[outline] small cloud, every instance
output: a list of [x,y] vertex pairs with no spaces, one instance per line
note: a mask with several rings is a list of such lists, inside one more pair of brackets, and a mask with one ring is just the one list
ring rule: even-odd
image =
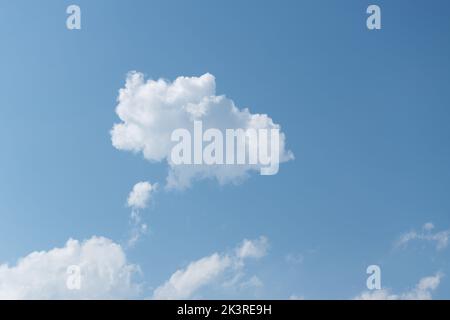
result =
[[422,231],[417,231],[413,230],[409,232],[403,234],[395,244],[396,247],[406,247],[410,242],[415,241],[423,241],[435,243],[437,250],[441,250],[447,247],[448,245],[450,234],[450,230],[446,230],[438,232],[432,232],[435,227],[430,221],[422,226]]
[[152,194],[157,188],[157,184],[152,184],[149,182],[145,181],[143,182],[139,182],[134,185],[132,190],[129,194],[127,201],[128,206],[132,208],[132,211],[130,215],[131,233],[130,237],[128,241],[128,246],[133,247],[143,235],[147,232],[148,228],[147,224],[141,222],[142,219],[140,210],[147,208],[151,199]]
[[215,253],[210,256],[202,258],[189,264],[185,269],[178,270],[171,276],[169,280],[159,287],[155,289],[153,296],[154,299],[164,300],[165,299],[189,299],[195,292],[215,279],[222,274],[225,270],[231,266],[231,261],[230,257],[217,254],[219,253]]
[[436,290],[440,283],[443,276],[443,274],[439,272],[434,275],[422,278],[416,285],[413,289],[407,291],[399,294],[393,294],[390,289],[383,289],[379,290],[365,291],[353,299],[360,300],[432,300],[432,292]]
[[[244,275],[243,270],[247,258],[260,258],[266,254],[268,241],[266,237],[260,237],[259,239],[253,240],[244,240],[241,246],[235,249],[233,254],[216,253],[192,262],[186,268],[178,270],[163,284],[154,290],[153,299],[190,299],[199,293],[200,289],[212,284],[220,281],[224,287],[253,288],[257,288],[263,286],[262,280],[255,276],[246,281],[240,282]],[[224,277],[229,279],[223,279]]]
[[236,249],[236,253],[237,257],[242,258],[249,258],[247,257],[256,258],[260,258],[266,255],[268,247],[268,240],[267,238],[262,236],[258,239],[254,240],[249,240],[245,239],[240,246]]
[[422,228],[424,229],[422,230],[431,231],[433,228],[434,230],[434,224],[430,222],[426,223],[425,223]]
[[135,210],[144,209],[148,206],[152,192],[155,191],[157,184],[153,185],[146,181],[142,182],[139,182],[134,185],[132,190],[129,195],[127,201],[128,206]]

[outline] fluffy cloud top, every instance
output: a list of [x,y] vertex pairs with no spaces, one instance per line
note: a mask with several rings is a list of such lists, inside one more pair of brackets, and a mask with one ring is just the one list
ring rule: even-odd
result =
[[[64,247],[52,249],[48,251],[34,252],[20,259],[15,266],[11,267],[5,264],[0,265],[0,299],[119,299],[136,297],[140,290],[139,286],[133,282],[132,277],[140,271],[138,267],[127,262],[126,256],[121,246],[108,239],[100,237],[95,237],[83,242],[70,239]],[[71,289],[67,285],[69,275],[67,272],[69,267],[74,265],[79,267],[81,274],[79,289]]]
[[152,185],[148,182],[144,181],[146,182],[139,182],[135,184],[133,188],[128,197],[127,202],[128,206],[136,210],[139,209],[143,209],[147,207],[150,200],[151,193],[155,190],[156,186],[157,185]]
[[[112,143],[114,147],[120,150],[128,150],[136,153],[141,152],[146,159],[153,162],[167,161],[169,165],[168,187],[181,188],[189,187],[194,179],[215,178],[221,183],[236,182],[246,177],[251,170],[257,170],[261,169],[261,164],[245,165],[174,165],[170,158],[171,151],[175,143],[171,141],[171,134],[176,129],[182,128],[192,131],[194,121],[202,121],[204,130],[211,128],[217,128],[223,132],[227,129],[280,129],[279,125],[274,123],[268,115],[262,114],[253,114],[247,109],[238,109],[231,100],[222,95],[217,96],[214,76],[208,73],[198,77],[178,77],[174,82],[169,82],[162,79],[145,81],[142,73],[132,72],[127,76],[125,87],[120,90],[116,112],[122,122],[115,124],[111,131]],[[292,153],[285,149],[285,135],[280,132],[279,143],[279,161],[284,162],[293,158]],[[259,145],[250,145],[247,140],[249,150],[257,149]]]
[[417,231],[413,230],[402,235],[395,245],[398,247],[405,247],[409,243],[416,240],[420,240],[435,243],[437,250],[441,250],[447,247],[448,245],[450,234],[450,230],[446,230],[437,232],[433,232],[434,226],[432,223],[428,222],[429,223],[424,224],[421,231]]
[[365,291],[355,298],[359,300],[432,300],[432,292],[437,289],[443,276],[441,273],[438,273],[433,276],[423,277],[419,282],[414,288],[410,290],[400,294],[394,294],[388,289],[375,290],[369,291]]
[[242,288],[255,287],[260,287],[263,285],[260,279],[255,276],[239,284],[239,280],[243,277],[242,269],[247,258],[260,258],[266,254],[267,244],[267,238],[261,236],[258,240],[244,240],[243,244],[235,250],[235,254],[223,254],[215,253],[211,255],[190,263],[186,268],[178,270],[162,285],[154,290],[153,299],[190,299],[202,288],[217,281],[221,278],[228,272],[229,279],[224,279],[223,286],[238,286]]

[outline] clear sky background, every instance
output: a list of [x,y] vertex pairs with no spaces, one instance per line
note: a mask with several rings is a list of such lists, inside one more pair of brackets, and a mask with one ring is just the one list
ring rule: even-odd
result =
[[[375,263],[382,269],[382,286],[400,294],[413,288],[422,278],[442,272],[439,286],[433,292],[433,298],[450,298],[450,247],[438,249],[432,237],[412,241],[402,249],[394,246],[404,232],[419,231],[426,222],[434,223],[433,235],[450,229],[450,89],[450,3],[446,1],[147,1],[0,1],[0,121],[0,262],[14,266],[18,259],[32,252],[64,246],[69,238],[84,240],[97,234],[124,245],[128,237],[130,209],[126,205],[127,196],[136,182],[146,180],[163,185],[168,171],[166,163],[150,163],[140,155],[114,149],[109,132],[119,120],[115,112],[118,90],[124,86],[127,73],[134,69],[153,79],[198,76],[208,72],[216,76],[217,94],[225,94],[240,108],[248,107],[254,113],[267,113],[286,133],[287,146],[295,155],[295,160],[282,164],[276,176],[253,175],[238,185],[220,185],[212,180],[199,181],[185,191],[156,191],[149,207],[141,212],[150,230],[133,248],[124,249],[128,260],[143,270],[137,281],[143,284],[142,298],[149,296],[177,270],[214,252],[230,252],[243,240],[266,236],[270,245],[264,258],[247,263],[244,277],[256,276],[263,285],[232,290],[206,285],[196,296],[212,298],[262,298],[285,299],[293,295],[310,299],[350,299],[366,289],[366,267]],[[370,31],[366,28],[366,7],[374,2],[382,8],[382,30]],[[82,30],[66,30],[66,7],[74,2],[82,9]]]

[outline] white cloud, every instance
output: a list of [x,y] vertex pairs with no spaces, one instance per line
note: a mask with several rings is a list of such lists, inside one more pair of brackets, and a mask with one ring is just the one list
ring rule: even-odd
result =
[[127,201],[128,206],[132,208],[130,219],[131,227],[131,233],[130,237],[128,241],[128,246],[133,247],[143,235],[147,232],[148,228],[147,224],[141,222],[142,218],[140,209],[144,209],[148,206],[151,199],[152,194],[157,188],[157,184],[152,184],[147,181],[139,182],[134,185],[132,190],[129,195]]
[[144,209],[148,206],[150,199],[151,193],[156,189],[156,185],[153,185],[146,181],[142,182],[139,182],[134,185],[132,190],[129,195],[127,201],[128,206],[135,210],[140,209]]
[[267,240],[264,236],[256,240],[245,240],[246,247],[259,248],[264,245],[264,250],[260,249],[249,251],[251,254],[239,255],[240,248],[236,249],[234,254],[222,254],[216,253],[190,263],[186,268],[178,270],[165,283],[154,290],[153,299],[189,299],[198,294],[200,289],[214,283],[222,281],[222,286],[227,287],[237,286],[241,288],[258,287],[264,286],[262,281],[255,276],[244,282],[240,282],[243,276],[242,268],[244,267],[245,259],[250,258],[260,258],[266,254]]
[[411,241],[418,240],[426,241],[430,242],[434,242],[437,250],[441,250],[447,247],[448,245],[450,234],[450,230],[446,230],[434,233],[432,232],[435,227],[431,222],[427,222],[429,223],[424,224],[421,231],[417,231],[413,230],[409,232],[403,234],[400,238],[396,243],[396,247],[404,247],[408,245]]
[[374,290],[370,291],[366,291],[362,293],[354,299],[361,300],[432,300],[432,292],[437,289],[443,276],[441,273],[438,273],[433,276],[423,277],[419,282],[414,288],[403,293],[397,294],[392,293],[389,289]]
[[421,279],[414,289],[404,294],[403,295],[403,299],[412,300],[432,300],[432,291],[436,290],[439,285],[443,275],[440,273],[435,274],[437,275],[426,277]]
[[[47,251],[34,252],[20,259],[15,266],[9,266],[5,264],[0,265],[0,299],[119,299],[136,297],[140,291],[140,287],[131,279],[140,272],[138,267],[129,263],[121,246],[106,238],[100,237],[92,237],[91,239],[81,242],[72,239],[68,240],[65,246]],[[73,265],[79,266],[81,273],[81,285],[79,290],[70,290],[67,286],[67,268]]]
[[391,293],[389,289],[381,289],[379,290],[365,291],[358,296],[353,299],[357,300],[399,300],[399,296]]
[[[127,77],[125,87],[120,90],[116,110],[121,122],[114,125],[111,131],[112,143],[115,148],[140,153],[148,160],[154,162],[166,161],[169,166],[169,174],[167,178],[167,186],[173,188],[188,188],[194,179],[215,178],[221,184],[239,181],[248,176],[249,171],[261,169],[261,165],[174,165],[170,159],[171,148],[175,145],[171,140],[171,134],[176,129],[182,128],[192,131],[194,121],[202,121],[204,130],[211,128],[217,128],[223,132],[227,129],[280,129],[279,125],[274,123],[268,115],[262,114],[253,114],[247,109],[238,109],[231,100],[223,95],[217,96],[214,76],[208,73],[198,77],[178,77],[173,83],[162,79],[145,81],[143,74],[136,72],[131,72]],[[292,153],[285,149],[285,135],[280,132],[279,162],[284,162],[294,158]],[[251,149],[258,148],[258,145],[247,145]]]
[[427,224],[426,222],[423,226],[423,229],[427,231],[431,231],[435,227],[433,223],[429,222]]
[[244,239],[243,243],[236,249],[236,256],[243,259],[244,258],[252,257],[253,258],[259,258],[265,256],[267,252],[268,246],[268,240],[266,237],[262,236],[258,239],[254,240],[250,240]]
[[154,293],[154,299],[188,299],[200,288],[213,280],[223,273],[227,268],[231,266],[231,259],[227,256],[222,256],[216,253],[213,254],[213,255],[200,259],[189,264],[185,269],[176,271],[166,283],[156,289]]

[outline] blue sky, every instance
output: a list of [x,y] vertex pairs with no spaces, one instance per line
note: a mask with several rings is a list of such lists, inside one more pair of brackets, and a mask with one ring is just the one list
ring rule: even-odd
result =
[[[445,1],[375,1],[382,9],[382,30],[369,31],[366,27],[368,1],[246,1],[242,3],[223,1],[73,1],[82,9],[82,29],[70,31],[65,28],[67,1],[0,1],[1,75],[0,177],[0,262],[14,266],[18,259],[34,251],[63,247],[69,238],[81,240],[103,236],[122,246],[129,262],[140,266],[141,273],[136,280],[144,286],[139,297],[148,297],[176,271],[201,258],[216,253],[232,252],[243,240],[266,236],[269,244],[264,257],[246,262],[242,282],[256,276],[263,284],[254,288],[224,289],[219,282],[201,287],[194,297],[284,299],[294,295],[308,299],[348,299],[365,290],[367,265],[378,264],[382,271],[382,286],[398,294],[412,289],[422,278],[442,272],[443,276],[432,298],[449,298],[450,282],[449,248],[437,249],[434,240],[418,239],[399,249],[394,244],[406,231],[419,231],[426,222],[434,223],[432,234],[450,229],[450,169],[449,120],[450,92],[449,4]],[[157,189],[148,208],[140,212],[150,231],[132,248],[125,247],[130,227],[127,197],[135,182],[147,180],[164,186],[168,164],[147,161],[140,153],[123,152],[112,147],[110,129],[120,121],[115,111],[119,89],[124,87],[128,71],[142,72],[147,78],[175,80],[178,76],[200,76],[208,72],[215,76],[217,95],[224,94],[240,108],[248,107],[254,113],[268,114],[285,132],[287,148],[295,154],[295,160],[281,164],[279,174],[265,177],[253,172],[243,183],[221,185],[213,180],[201,180],[182,192]]]

